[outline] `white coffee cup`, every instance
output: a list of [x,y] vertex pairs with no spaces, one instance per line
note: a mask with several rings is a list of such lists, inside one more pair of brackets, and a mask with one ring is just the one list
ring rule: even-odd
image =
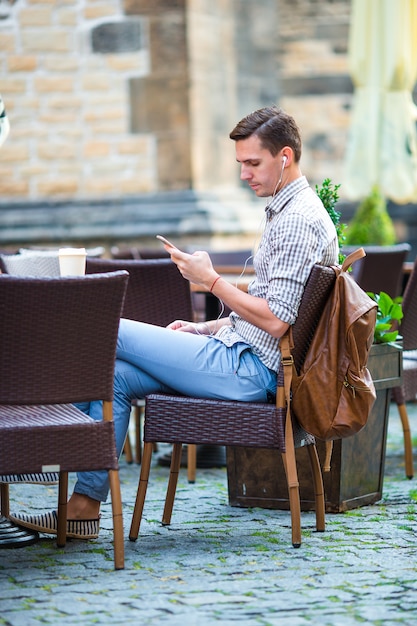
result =
[[86,259],[86,248],[61,248],[59,251],[59,258],[60,276],[68,276],[85,275]]

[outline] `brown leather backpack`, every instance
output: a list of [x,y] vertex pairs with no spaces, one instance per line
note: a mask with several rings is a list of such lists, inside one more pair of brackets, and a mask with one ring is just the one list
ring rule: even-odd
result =
[[[366,255],[362,248],[347,256],[342,266],[332,267],[336,273],[335,283],[318,325],[301,369],[297,372],[293,363],[289,367],[285,364],[291,362],[290,345],[290,331],[282,338],[280,344],[284,368],[284,377],[287,376],[286,388],[291,387],[292,397],[290,401],[293,414],[304,429],[318,439],[328,441],[353,435],[365,425],[376,396],[374,385],[367,367],[368,356],[372,344],[376,321],[377,305],[358,285],[348,271],[353,262]],[[292,377],[291,383],[287,380]]]

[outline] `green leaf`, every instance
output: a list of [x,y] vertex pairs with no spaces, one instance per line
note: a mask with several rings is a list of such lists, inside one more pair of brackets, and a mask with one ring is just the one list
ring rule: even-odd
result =
[[396,341],[400,338],[398,330],[398,321],[403,318],[402,303],[402,297],[397,297],[393,300],[385,291],[378,294],[371,292],[367,292],[368,296],[376,302],[378,306],[377,313],[377,318],[374,333],[374,343],[388,343]]

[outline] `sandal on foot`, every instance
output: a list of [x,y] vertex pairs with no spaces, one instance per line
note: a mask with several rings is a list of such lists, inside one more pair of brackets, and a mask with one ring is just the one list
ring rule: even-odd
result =
[[37,532],[26,530],[17,526],[2,515],[0,518],[0,549],[16,548],[29,546],[35,543],[39,540],[39,536]]
[[[57,534],[57,525],[58,519],[56,510],[39,515],[32,515],[22,514],[10,515],[9,519],[14,523],[21,527],[30,529],[39,532],[49,534]],[[91,520],[67,520],[67,531],[66,535],[68,538],[83,539],[96,539],[99,534],[99,519]]]

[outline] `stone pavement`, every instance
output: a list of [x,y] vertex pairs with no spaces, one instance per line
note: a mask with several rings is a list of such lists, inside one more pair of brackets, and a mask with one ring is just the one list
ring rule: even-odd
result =
[[[13,550],[0,550],[0,623],[14,626],[51,625],[129,624],[183,626],[222,624],[288,626],[417,625],[417,478],[408,481],[404,476],[401,429],[396,406],[391,405],[383,500],[378,503],[342,514],[328,514],[326,533],[314,532],[314,513],[302,513],[303,543],[299,550],[291,547],[289,512],[235,508],[228,505],[226,469],[199,470],[195,485],[187,484],[186,471],[182,469],[171,527],[160,526],[168,469],[153,466],[141,531],[136,544],[127,539],[139,471],[137,466],[121,462],[121,476],[124,505],[126,546],[126,570],[113,571],[110,504],[102,508],[102,529],[98,540],[89,542],[69,541],[65,549],[57,549],[53,540],[45,536],[34,546]],[[11,509],[38,511],[55,508],[57,487],[11,486]],[[417,434],[417,405],[411,405],[411,429]]]

